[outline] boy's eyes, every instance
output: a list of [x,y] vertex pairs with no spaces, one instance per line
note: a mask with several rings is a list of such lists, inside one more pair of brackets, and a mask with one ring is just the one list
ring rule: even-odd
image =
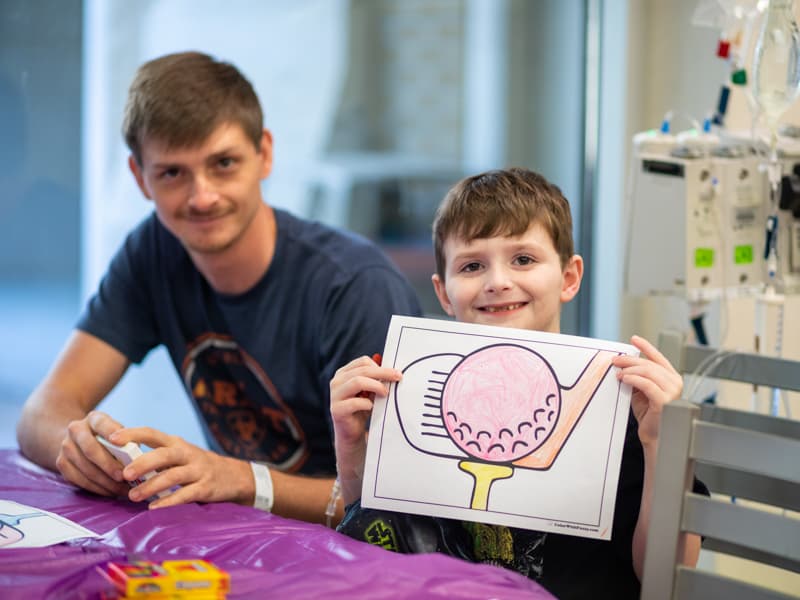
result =
[[524,266],[533,264],[536,262],[533,257],[526,255],[520,255],[514,259],[514,263]]
[[465,264],[459,269],[459,272],[473,272],[478,271],[481,267],[481,263],[473,261]]
[[217,164],[220,168],[224,169],[228,169],[234,166],[235,162],[236,162],[234,158],[230,157],[223,157],[218,160]]
[[[532,265],[536,263],[536,259],[529,255],[518,255],[511,260],[512,264],[522,267]],[[458,269],[460,273],[470,273],[480,271],[483,267],[483,263],[476,261],[472,261],[466,263]]]

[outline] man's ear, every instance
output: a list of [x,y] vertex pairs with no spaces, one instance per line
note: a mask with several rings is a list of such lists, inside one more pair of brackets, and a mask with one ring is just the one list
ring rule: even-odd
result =
[[583,258],[579,255],[575,254],[569,260],[562,273],[562,288],[560,298],[561,302],[564,303],[571,301],[579,291],[584,268]]
[[273,141],[271,132],[266,128],[262,130],[262,135],[259,147],[259,152],[262,158],[262,168],[261,179],[265,178],[269,176],[271,172],[273,163]]
[[132,154],[128,158],[128,165],[136,181],[139,188],[144,196],[150,201],[152,198],[148,191],[144,181],[144,180],[141,168]]
[[446,291],[445,283],[441,279],[438,274],[433,274],[431,279],[434,287],[435,292],[442,308],[450,317],[455,316],[453,309]]

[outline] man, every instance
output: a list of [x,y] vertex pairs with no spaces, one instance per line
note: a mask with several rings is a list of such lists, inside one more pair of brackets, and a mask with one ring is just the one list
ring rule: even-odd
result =
[[[58,471],[73,484],[102,495],[127,495],[135,501],[158,497],[149,504],[153,508],[189,502],[233,501],[309,521],[325,522],[335,471],[327,386],[336,369],[355,357],[380,351],[391,314],[419,314],[419,305],[406,280],[375,247],[365,240],[299,219],[263,203],[260,184],[272,167],[272,138],[262,124],[262,111],[251,85],[235,67],[199,53],[180,53],[158,58],[141,66],[130,88],[123,131],[131,153],[128,163],[140,189],[156,210],[127,237],[50,373],[26,402],[17,430],[21,451],[37,463]],[[200,415],[212,452],[150,427],[125,428],[108,414],[93,410],[128,369],[159,344],[165,345]],[[132,441],[154,449],[123,468],[97,440],[96,434],[119,446]],[[130,490],[127,485],[152,471],[158,474]]]

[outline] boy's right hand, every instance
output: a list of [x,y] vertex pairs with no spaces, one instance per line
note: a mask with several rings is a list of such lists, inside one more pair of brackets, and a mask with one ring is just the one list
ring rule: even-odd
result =
[[65,479],[82,488],[104,496],[126,496],[130,489],[122,474],[122,466],[96,439],[95,434],[107,438],[115,431],[121,429],[122,425],[106,414],[98,411],[91,411],[82,419],[73,421],[69,423],[56,460],[56,466]]
[[[360,489],[360,485],[347,485],[362,480],[366,451],[366,440],[367,426],[373,406],[375,395],[385,396],[389,392],[387,382],[399,382],[403,374],[395,369],[381,366],[374,360],[363,355],[337,370],[330,384],[330,406],[335,436],[335,446],[338,472],[343,488],[351,487]],[[345,502],[354,500],[345,493]]]

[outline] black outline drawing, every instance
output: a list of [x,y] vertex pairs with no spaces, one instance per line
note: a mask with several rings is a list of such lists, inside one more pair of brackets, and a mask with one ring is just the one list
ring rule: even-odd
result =
[[[498,343],[483,346],[467,354],[443,353],[424,356],[413,361],[402,369],[404,376],[403,385],[394,386],[394,403],[401,431],[409,445],[426,454],[459,460],[458,468],[473,477],[473,490],[469,505],[472,509],[487,510],[492,482],[512,477],[515,467],[546,471],[551,467],[611,368],[611,358],[620,353],[606,350],[597,350],[571,386],[562,386],[549,362],[539,353],[526,346],[510,343]],[[532,411],[528,418],[515,423],[506,423],[496,431],[478,430],[463,414],[470,411],[470,399],[446,399],[448,387],[463,378],[459,370],[482,357],[489,361],[480,377],[485,379],[502,369],[501,364],[493,368],[492,361],[502,361],[514,353],[525,362],[547,381],[544,399],[533,393],[530,398],[516,399]],[[460,407],[450,411],[452,423],[448,425],[443,411],[461,403]],[[409,381],[425,381],[425,389],[409,388]],[[509,348],[508,352],[492,352],[492,357],[479,354],[498,348]],[[406,377],[406,372],[425,370],[415,378]],[[514,441],[510,449],[502,441],[505,436]],[[519,349],[529,353],[531,357],[521,356]],[[494,399],[481,398],[476,400],[483,403]],[[534,439],[530,440],[530,432],[534,432]],[[490,458],[494,452],[498,458]]]
[[25,531],[19,526],[21,520],[28,518],[40,516],[47,516],[45,512],[36,512],[17,515],[7,514],[0,514],[0,548],[14,545],[25,538]]

